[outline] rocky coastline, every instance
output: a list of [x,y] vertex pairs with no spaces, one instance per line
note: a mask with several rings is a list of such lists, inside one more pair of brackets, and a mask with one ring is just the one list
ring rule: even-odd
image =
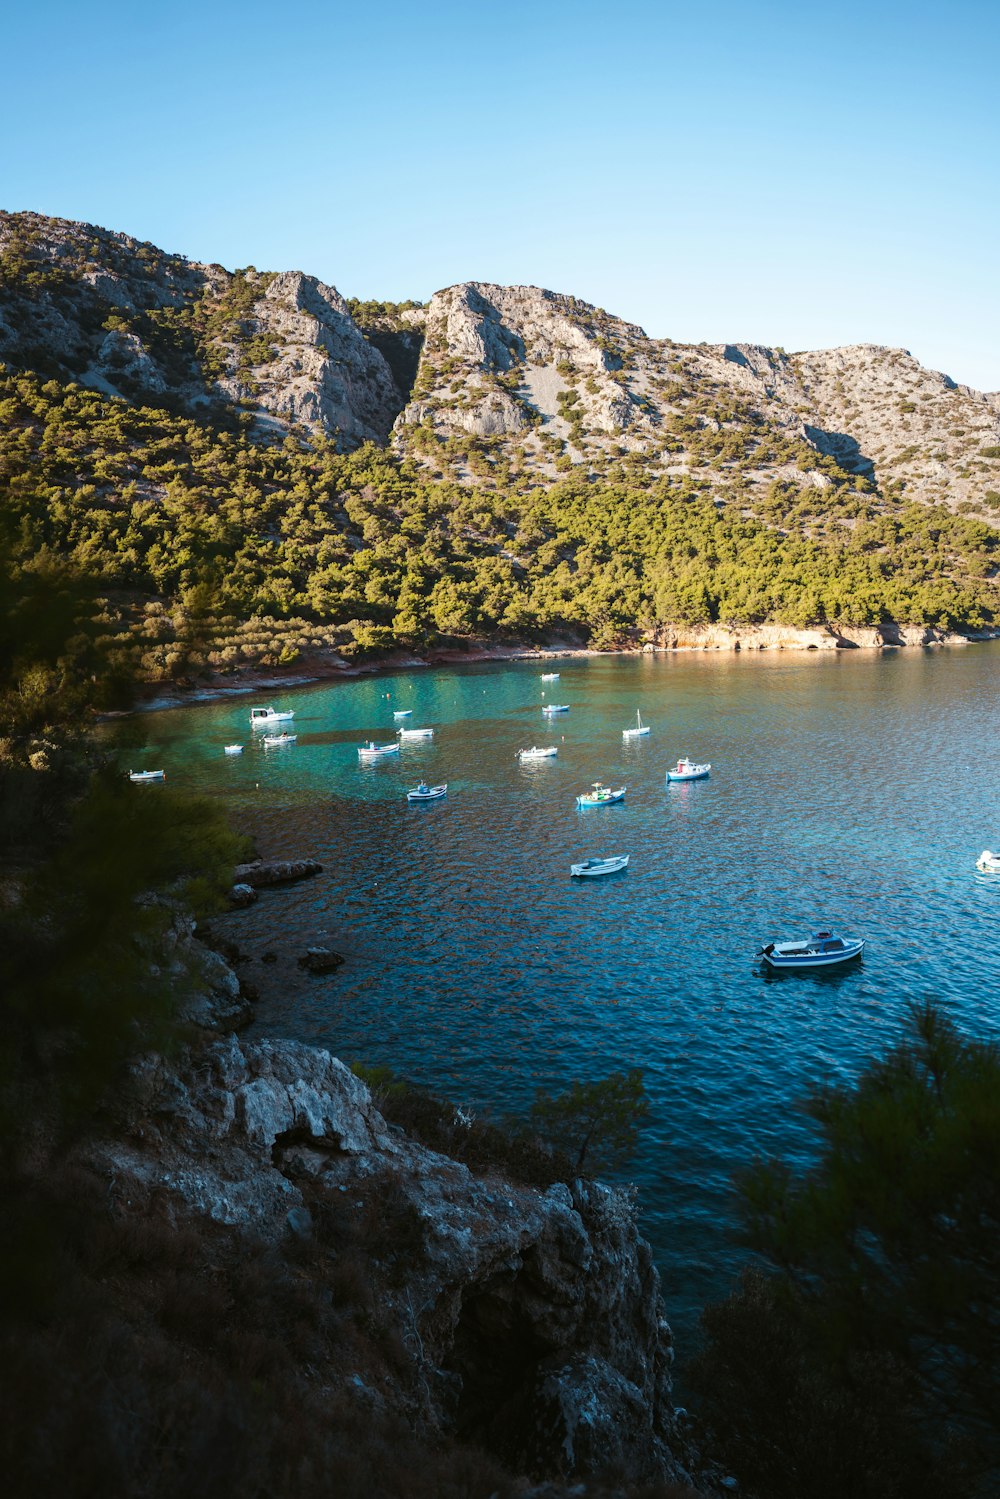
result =
[[231,673],[211,673],[193,681],[142,684],[134,712],[152,712],[278,689],[288,689],[367,676],[383,676],[436,667],[528,660],[547,662],[566,659],[664,653],[738,653],[839,651],[950,647],[1000,639],[1000,627],[955,633],[928,625],[899,625],[886,623],[876,626],[820,625],[803,628],[777,624],[746,626],[664,626],[633,644],[606,651],[569,644],[503,646],[475,641],[468,649],[440,648],[420,653],[392,652],[357,661],[330,651],[317,653],[293,665],[271,668],[256,667]]
[[[152,1219],[175,1233],[219,1235],[229,1251],[276,1264],[311,1254],[321,1277],[346,1278],[382,1339],[393,1338],[394,1368],[389,1374],[361,1355],[310,1372],[324,1391],[365,1411],[389,1412],[427,1441],[471,1443],[518,1478],[518,1493],[537,1484],[598,1483],[624,1495],[636,1484],[676,1485],[685,1492],[718,1493],[733,1487],[698,1451],[685,1415],[672,1405],[673,1345],[650,1248],[638,1232],[633,1195],[593,1180],[523,1180],[502,1165],[473,1169],[387,1122],[367,1085],[326,1050],[279,1038],[244,1036],[253,1006],[229,960],[197,937],[190,920],[176,917],[171,964],[184,993],[184,1043],[172,1056],[147,1055],[135,1062],[115,1124],[77,1146],[78,1164],[105,1182],[111,1213],[137,1224]],[[459,1110],[450,1125],[457,1141],[473,1124]]]

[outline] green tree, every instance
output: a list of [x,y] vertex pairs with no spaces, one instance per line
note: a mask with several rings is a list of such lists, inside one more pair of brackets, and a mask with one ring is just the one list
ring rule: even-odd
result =
[[[807,1104],[823,1138],[817,1163],[798,1172],[781,1161],[757,1164],[740,1181],[749,1243],[768,1258],[777,1274],[706,1317],[708,1347],[700,1375],[703,1389],[736,1384],[748,1329],[772,1320],[785,1328],[780,1347],[771,1346],[767,1374],[757,1368],[757,1388],[771,1380],[772,1413],[742,1424],[754,1454],[747,1482],[763,1482],[762,1445],[787,1464],[806,1419],[791,1421],[776,1392],[796,1389],[799,1403],[813,1390],[812,1422],[818,1422],[817,1407],[860,1412],[869,1392],[878,1406],[889,1383],[900,1393],[872,1434],[866,1460],[873,1465],[880,1445],[899,1456],[902,1425],[915,1452],[930,1445],[940,1463],[949,1439],[962,1443],[967,1471],[954,1493],[995,1493],[1000,1482],[1000,1072],[1000,1052],[994,1042],[964,1038],[938,1007],[913,1007],[909,1035],[885,1057],[870,1064],[855,1084],[823,1088]],[[840,1493],[909,1493],[897,1464],[898,1487],[874,1484],[872,1466],[851,1473],[841,1464],[795,1489],[796,1496],[834,1494],[832,1472],[839,1472]],[[792,1495],[789,1484],[765,1491]]]
[[575,1082],[569,1090],[554,1097],[538,1089],[531,1113],[533,1120],[543,1134],[568,1152],[575,1152],[575,1168],[581,1172],[589,1153],[598,1157],[608,1166],[623,1162],[635,1151],[640,1127],[650,1110],[641,1069],[632,1069],[628,1073],[614,1072],[603,1080],[587,1083]]

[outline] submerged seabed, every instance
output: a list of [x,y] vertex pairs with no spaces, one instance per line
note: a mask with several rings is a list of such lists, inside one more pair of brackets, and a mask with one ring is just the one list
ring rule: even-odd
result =
[[[939,996],[960,1022],[979,1029],[998,1022],[1000,877],[977,875],[974,861],[984,847],[1000,848],[996,764],[1000,643],[932,651],[812,655],[588,658],[558,662],[559,681],[541,683],[542,662],[492,663],[317,686],[165,712],[146,719],[147,765],[166,766],[170,783],[222,796],[269,856],[315,854],[326,866],[319,879],[263,897],[229,922],[243,948],[291,955],[317,940],[337,947],[349,960],[335,976],[314,979],[281,964],[285,985],[261,1004],[257,1029],[324,1044],[342,1057],[384,1063],[474,1109],[525,1110],[538,1086],[551,1090],[637,1064],[645,1068],[652,1115],[630,1174],[641,1188],[644,1226],[656,1249],[672,1324],[687,1345],[699,1306],[724,1291],[743,1255],[735,1241],[731,1172],[757,1154],[807,1155],[814,1137],[798,1106],[811,1084],[852,1077],[867,1058],[897,1038],[908,999]],[[835,975],[763,977],[753,958],[760,941],[805,933],[818,922],[867,937],[865,962]],[[391,762],[359,767],[356,745],[393,738],[393,708],[413,708],[407,727],[435,726],[433,741],[410,741]],[[251,704],[295,707],[296,745],[265,751],[248,729]],[[571,861],[621,852],[632,855],[628,872],[603,881],[570,881]],[[629,788],[624,805],[579,812],[573,800],[596,779]],[[710,781],[667,787],[663,771],[682,753],[714,765]],[[420,780],[449,783],[445,802],[411,808],[403,793]],[[558,743],[558,759],[521,765],[518,747]],[[650,737],[622,741],[638,707]],[[570,704],[570,714],[543,718],[544,701]],[[245,754],[226,758],[222,746],[242,738]]]

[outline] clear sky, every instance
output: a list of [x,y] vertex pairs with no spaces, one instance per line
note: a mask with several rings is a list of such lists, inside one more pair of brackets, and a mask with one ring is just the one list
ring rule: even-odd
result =
[[349,295],[401,300],[466,279],[538,284],[579,295],[660,335],[686,341],[755,341],[795,349],[864,341],[907,346],[922,361],[980,389],[1000,390],[1000,0],[730,3],[564,0],[281,3],[177,0],[157,7],[113,0],[38,0],[8,8],[0,36],[6,140],[0,158],[0,206],[89,220],[203,261],[313,272]]

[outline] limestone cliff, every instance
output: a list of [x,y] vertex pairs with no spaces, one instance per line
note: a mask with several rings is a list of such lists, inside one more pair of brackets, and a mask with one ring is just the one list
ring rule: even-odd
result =
[[357,327],[338,291],[301,272],[260,273],[253,267],[231,273],[216,265],[202,265],[95,226],[25,214],[0,214],[0,360],[95,388],[110,395],[207,415],[211,408],[250,412],[264,428],[318,430],[350,447],[365,440],[384,442],[403,400],[385,358]]
[[245,1253],[281,1257],[285,1248],[308,1241],[335,1272],[346,1243],[363,1252],[364,1294],[386,1333],[392,1329],[404,1367],[373,1391],[369,1371],[316,1370],[317,1380],[395,1409],[411,1426],[490,1451],[510,1472],[563,1481],[613,1475],[618,1483],[692,1482],[691,1468],[700,1466],[671,1403],[672,1340],[649,1247],[639,1235],[630,1194],[587,1180],[529,1186],[498,1171],[474,1172],[384,1122],[366,1085],[326,1051],[289,1041],[238,1038],[230,1028],[241,1020],[237,981],[220,957],[199,950],[182,928],[177,935],[178,970],[201,972],[187,1016],[206,1036],[177,1061],[148,1056],[133,1069],[128,1125],[80,1148],[84,1164],[107,1181],[116,1212],[127,1220],[169,1222],[179,1233],[199,1224],[245,1245]]

